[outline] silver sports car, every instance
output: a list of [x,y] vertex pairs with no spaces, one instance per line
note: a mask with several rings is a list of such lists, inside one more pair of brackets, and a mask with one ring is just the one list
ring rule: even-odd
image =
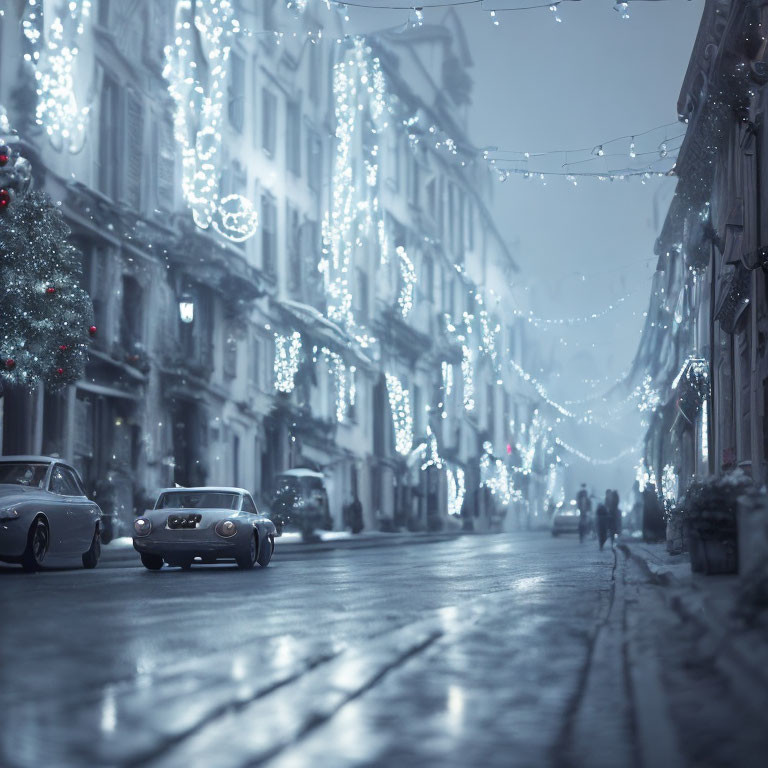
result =
[[0,560],[20,564],[28,571],[40,570],[44,566],[60,567],[79,563],[85,568],[96,568],[100,555],[100,530],[102,515],[100,508],[86,497],[80,478],[74,468],[57,458],[38,456],[0,456]]
[[188,569],[194,562],[211,563],[221,560],[234,560],[240,568],[251,569],[257,563],[263,567],[267,566],[273,554],[276,528],[270,519],[259,513],[249,492],[240,488],[224,487],[202,487],[198,488],[169,488],[161,491],[154,508],[135,520],[133,542],[144,566],[151,570],[159,570],[165,564]]

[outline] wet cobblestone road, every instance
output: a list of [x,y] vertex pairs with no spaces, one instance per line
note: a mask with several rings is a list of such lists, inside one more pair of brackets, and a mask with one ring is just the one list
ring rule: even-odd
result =
[[674,704],[654,682],[653,630],[633,628],[645,586],[630,573],[622,555],[542,534],[512,534],[489,537],[464,537],[448,542],[281,557],[279,547],[269,568],[245,573],[225,566],[150,573],[130,561],[118,568],[22,575],[5,568],[0,574],[0,765],[15,768],[31,766],[294,766],[395,765],[486,766],[643,766],[664,752],[667,765],[686,764],[674,724],[654,722],[645,712]]

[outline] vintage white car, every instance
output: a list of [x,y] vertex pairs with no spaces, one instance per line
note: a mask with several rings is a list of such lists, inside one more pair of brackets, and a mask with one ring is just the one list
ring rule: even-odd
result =
[[74,468],[57,458],[42,456],[0,456],[0,560],[20,564],[28,571],[37,571],[45,566],[58,567],[77,564],[89,569],[96,567],[100,556],[100,531],[102,523],[102,513],[99,507],[87,498],[80,479]]
[[135,520],[133,542],[146,569],[159,570],[164,564],[188,569],[195,562],[208,564],[223,560],[234,560],[240,568],[251,569],[257,563],[263,567],[267,566],[273,554],[276,528],[269,518],[259,513],[250,493],[244,489],[231,487],[211,487],[181,488],[166,488],[160,492],[154,508]]

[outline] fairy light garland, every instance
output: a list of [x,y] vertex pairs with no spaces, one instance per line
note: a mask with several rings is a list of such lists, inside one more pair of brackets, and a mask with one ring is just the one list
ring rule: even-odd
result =
[[455,471],[449,467],[446,471],[447,487],[447,507],[449,515],[456,517],[461,515],[464,500],[466,492],[465,481],[465,474],[462,468],[456,467]]
[[397,301],[402,317],[405,319],[413,308],[414,288],[417,281],[415,268],[404,247],[399,246],[395,249],[399,257],[401,284],[400,294]]
[[385,230],[377,192],[379,180],[378,167],[378,144],[364,145],[365,180],[360,190],[354,177],[352,145],[357,133],[370,117],[374,137],[388,127],[387,117],[391,110],[386,98],[385,80],[377,57],[371,57],[371,49],[362,38],[356,36],[346,57],[333,66],[333,91],[335,99],[336,139],[331,206],[323,221],[323,255],[319,265],[328,298],[328,317],[342,325],[364,348],[375,342],[365,329],[357,325],[352,309],[353,301],[350,285],[354,250],[361,246],[375,224],[383,262],[387,255]]
[[354,405],[355,390],[353,382],[354,376],[354,365],[348,369],[341,355],[332,351],[326,347],[322,347],[321,352],[328,367],[332,374],[335,385],[336,395],[335,402],[336,414],[336,420],[340,423],[344,421],[349,405]]
[[28,0],[22,19],[22,29],[31,50],[24,54],[24,60],[32,66],[36,83],[37,104],[36,109],[36,123],[43,127],[52,145],[58,150],[65,145],[69,152],[75,153],[81,150],[85,141],[90,110],[89,106],[79,107],[75,93],[75,81],[74,70],[80,52],[79,41],[83,35],[86,21],[90,16],[91,0],[68,0],[65,13],[54,17],[46,30],[41,0]]
[[522,499],[522,494],[520,490],[515,488],[514,481],[504,462],[500,459],[493,457],[493,444],[487,440],[483,445],[483,453],[480,459],[480,486],[488,489],[493,496],[498,496],[501,502],[505,506],[514,501]]
[[279,392],[290,394],[295,388],[295,378],[299,367],[302,338],[299,332],[295,331],[289,336],[275,333],[274,385],[275,389]]
[[391,412],[393,420],[395,437],[395,448],[398,453],[405,456],[410,452],[413,441],[413,417],[410,400],[410,393],[408,389],[403,388],[402,384],[398,377],[388,372],[385,377]]
[[[226,84],[229,72],[229,58],[233,38],[241,31],[230,0],[178,0],[176,5],[175,28],[176,35],[173,43],[165,48],[166,63],[162,74],[168,83],[168,90],[175,104],[174,119],[174,135],[181,149],[182,165],[182,191],[197,226],[202,229],[212,228],[226,238],[235,242],[243,242],[254,235],[258,227],[258,217],[250,200],[240,194],[231,194],[221,199],[219,195],[222,157],[222,128]],[[201,60],[196,59],[197,50],[203,51]]]
[[557,436],[554,439],[555,443],[570,453],[576,456],[589,464],[600,466],[609,465],[618,461],[630,454],[637,451],[637,444],[624,449],[608,459],[596,458],[589,455],[581,451],[568,443],[561,438]]
[[430,467],[434,467],[439,470],[443,468],[444,464],[443,460],[439,454],[438,445],[436,436],[428,424],[426,428],[427,437],[426,452],[425,459],[421,466],[422,471],[429,469]]
[[661,486],[663,500],[666,508],[672,507],[677,499],[679,482],[678,477],[672,464],[667,464],[663,467]]
[[446,361],[442,361],[441,366],[441,370],[443,386],[443,393],[445,397],[449,397],[452,393],[454,376],[453,375],[453,365]]
[[462,344],[462,355],[461,366],[463,381],[463,403],[465,410],[470,411],[474,410],[475,405],[474,394],[474,375],[472,357],[473,359],[472,351],[466,344]]

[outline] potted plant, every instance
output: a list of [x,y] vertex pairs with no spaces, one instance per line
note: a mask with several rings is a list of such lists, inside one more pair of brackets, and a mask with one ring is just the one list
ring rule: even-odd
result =
[[683,525],[686,529],[691,558],[692,571],[714,574],[736,573],[738,568],[737,522],[738,498],[749,485],[749,479],[743,472],[737,470],[720,477],[692,483],[689,487],[682,504]]

